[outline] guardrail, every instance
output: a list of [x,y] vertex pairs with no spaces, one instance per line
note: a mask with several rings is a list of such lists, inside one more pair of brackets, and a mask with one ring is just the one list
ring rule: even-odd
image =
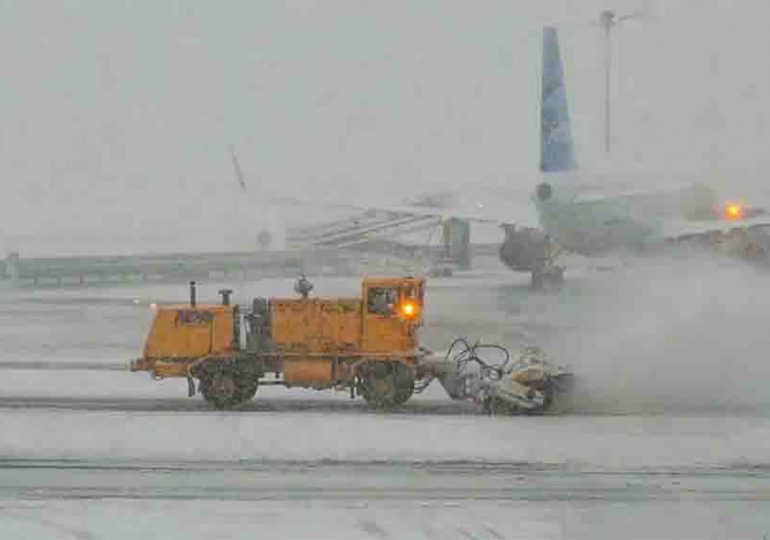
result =
[[[76,285],[111,282],[152,281],[185,280],[199,278],[240,276],[247,277],[252,274],[267,275],[279,275],[285,273],[297,274],[307,263],[302,253],[283,251],[248,253],[209,253],[118,256],[67,257],[57,258],[22,258],[13,253],[4,261],[0,278],[10,282],[13,286]],[[316,258],[325,259],[324,254],[315,254]]]
[[[332,248],[326,249],[215,253],[191,253],[143,255],[22,258],[15,252],[0,262],[0,281],[15,287],[74,286],[108,283],[165,281],[184,282],[194,279],[247,279],[276,276],[297,276],[302,272],[310,274],[331,273],[343,275],[355,270],[362,257],[362,246],[345,249]],[[427,254],[436,259],[441,259],[443,247],[439,246],[426,246],[412,245],[412,252]],[[497,253],[498,245],[477,244],[471,246],[471,254],[483,256]],[[374,252],[381,246],[372,246]]]

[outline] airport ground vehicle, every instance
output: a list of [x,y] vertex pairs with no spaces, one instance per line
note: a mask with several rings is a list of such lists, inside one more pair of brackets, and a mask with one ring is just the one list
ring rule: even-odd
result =
[[[359,395],[375,408],[388,408],[402,404],[437,377],[452,399],[470,399],[487,405],[506,402],[512,406],[506,412],[545,410],[550,404],[552,393],[551,377],[564,375],[541,365],[539,378],[514,374],[510,368],[488,366],[472,351],[467,354],[441,357],[420,346],[417,332],[423,321],[425,279],[418,277],[390,278],[367,278],[362,281],[361,296],[356,298],[310,298],[311,285],[303,276],[295,287],[299,298],[255,298],[248,313],[242,314],[240,307],[230,303],[231,290],[221,290],[221,304],[197,304],[195,282],[190,282],[190,304],[158,306],[146,340],[143,356],[131,363],[131,371],[147,371],[155,378],[186,377],[190,396],[197,390],[216,408],[232,408],[251,399],[260,385],[271,384],[319,389],[331,388],[349,391],[352,397]],[[465,369],[473,361],[482,369]],[[532,365],[525,367],[532,374]]]

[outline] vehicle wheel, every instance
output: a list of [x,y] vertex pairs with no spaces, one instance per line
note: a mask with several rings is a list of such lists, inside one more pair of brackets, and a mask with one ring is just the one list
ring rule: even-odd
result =
[[258,379],[255,377],[245,377],[238,381],[238,395],[239,403],[243,403],[252,399],[255,395],[258,388]]
[[564,268],[560,267],[551,267],[532,272],[531,277],[531,288],[538,291],[556,290],[557,291],[563,287],[565,279],[564,276]]
[[220,370],[222,369],[201,376],[200,391],[206,401],[218,409],[229,409],[240,402],[240,393],[239,388],[233,373],[229,370]]
[[393,365],[393,373],[395,378],[396,390],[394,397],[394,403],[397,405],[402,405],[410,399],[414,392],[414,375],[413,371],[409,366],[399,363]]
[[533,290],[540,291],[544,289],[544,278],[543,274],[539,271],[533,271],[531,274],[530,285]]
[[387,362],[371,362],[361,378],[362,388],[362,394],[366,402],[375,409],[385,409],[393,407],[396,403],[397,388],[396,385],[396,377],[391,365]]
[[562,288],[565,282],[564,269],[563,267],[554,267],[549,274],[549,284],[552,289],[558,290]]

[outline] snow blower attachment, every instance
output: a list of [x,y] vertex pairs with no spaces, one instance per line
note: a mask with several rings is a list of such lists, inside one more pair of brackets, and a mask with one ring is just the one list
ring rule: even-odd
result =
[[[517,359],[513,360],[508,350],[500,345],[476,343],[472,345],[464,338],[456,338],[443,358],[427,351],[422,363],[438,380],[452,399],[472,401],[481,405],[486,413],[493,414],[534,414],[562,409],[566,406],[572,387],[572,374],[563,367],[555,365],[539,347],[525,347]],[[492,355],[500,357],[495,364],[484,357]]]
[[[490,412],[537,412],[550,408],[558,383],[567,375],[553,368],[535,351],[514,363],[503,347],[476,344],[472,347],[463,339],[455,341],[446,357],[439,358],[419,345],[418,331],[423,319],[424,278],[367,278],[362,281],[360,298],[311,298],[312,285],[303,275],[295,289],[300,298],[254,298],[248,310],[230,302],[230,289],[220,290],[221,302],[217,304],[199,304],[194,281],[191,285],[189,304],[155,306],[155,317],[146,339],[143,356],[131,363],[131,371],[147,371],[155,378],[177,377],[186,378],[190,397],[199,391],[207,402],[220,409],[237,407],[254,397],[260,385],[346,390],[352,397],[361,396],[373,407],[388,409],[403,404],[416,392],[424,390],[433,379],[438,379],[453,399],[469,399],[480,403]],[[496,366],[482,359],[478,352],[494,350],[503,353],[504,361]]]

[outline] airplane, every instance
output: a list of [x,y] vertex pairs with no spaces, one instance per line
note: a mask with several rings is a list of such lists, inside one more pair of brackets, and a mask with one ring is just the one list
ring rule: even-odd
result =
[[717,246],[724,243],[738,244],[740,253],[757,255],[764,247],[756,235],[744,234],[770,224],[764,209],[749,207],[737,200],[718,205],[711,189],[699,183],[686,186],[616,194],[594,193],[593,187],[581,182],[577,174],[577,162],[574,155],[566,88],[556,28],[545,27],[543,31],[541,105],[541,145],[540,166],[541,180],[536,186],[532,197],[538,217],[540,228],[518,227],[512,223],[501,223],[506,235],[500,250],[501,260],[513,270],[531,272],[533,287],[560,285],[564,279],[564,267],[555,263],[558,255],[565,251],[589,257],[601,256],[615,252],[651,251],[674,242],[699,242]]
[[[454,218],[473,222],[494,223],[502,228],[504,235],[499,251],[500,260],[513,271],[530,273],[532,288],[558,288],[563,284],[565,267],[558,264],[560,255],[567,252],[590,257],[604,256],[613,253],[646,252],[680,242],[689,242],[710,247],[737,246],[741,254],[763,255],[770,252],[770,238],[765,245],[758,234],[761,228],[770,225],[770,217],[764,209],[746,206],[741,200],[718,205],[711,189],[702,184],[609,194],[607,185],[588,184],[580,175],[574,153],[567,95],[557,30],[549,26],[543,28],[540,117],[540,179],[531,196],[539,223],[531,224],[505,216],[494,216],[478,207],[471,212],[441,205],[357,205],[281,198],[275,201],[286,204],[305,204],[385,211],[401,215],[428,216],[442,220]],[[230,148],[238,183],[246,190],[246,183],[235,152]]]

